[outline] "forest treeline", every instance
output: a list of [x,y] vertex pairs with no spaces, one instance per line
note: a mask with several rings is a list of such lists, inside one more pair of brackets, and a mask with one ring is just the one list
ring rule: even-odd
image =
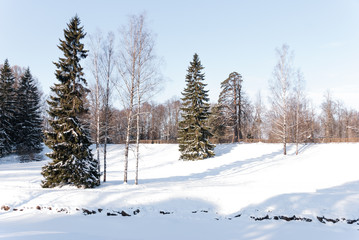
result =
[[[288,107],[288,130],[287,134],[288,142],[295,143],[297,138],[296,127],[297,116],[299,116],[299,126],[301,134],[297,137],[299,142],[338,142],[347,140],[356,142],[355,138],[359,138],[359,111],[347,108],[341,100],[333,98],[332,93],[329,91],[323,94],[323,101],[318,108],[307,98],[303,99],[300,105],[300,110],[299,115],[296,110],[297,106],[294,94],[289,98]],[[212,138],[215,143],[226,143],[242,141],[256,141],[281,142],[281,138],[275,133],[276,125],[275,121],[277,117],[273,115],[272,108],[265,105],[264,100],[259,92],[254,102],[250,101],[243,88],[240,104],[241,108],[240,120],[241,124],[240,129],[240,138],[236,137],[236,131],[233,113],[219,110],[220,103],[211,104],[211,114],[207,124],[214,135]],[[141,105],[140,136],[140,140],[145,143],[177,143],[178,133],[178,124],[181,119],[181,100],[174,98],[161,103],[145,102]],[[124,143],[126,139],[127,113],[129,109],[119,109],[111,106],[109,117],[109,128],[108,143]],[[101,129],[100,134],[101,144],[104,140],[103,124],[104,126],[104,108],[100,109],[100,117]],[[89,101],[92,117],[89,118],[94,120],[93,100],[90,96]],[[92,139],[96,139],[96,133],[95,126],[92,122],[91,127]],[[131,139],[134,140],[135,132],[135,123],[132,123],[131,132]],[[226,103],[228,107],[231,103]]]
[[[324,101],[320,104],[320,108],[316,108],[311,101],[307,100],[302,106],[300,120],[300,127],[305,133],[300,136],[299,142],[342,141],[341,138],[348,139],[359,138],[359,111],[347,108],[340,99],[334,99],[331,92],[328,92],[323,95]],[[176,143],[178,135],[178,123],[181,118],[180,114],[181,100],[174,98],[161,103],[147,102],[143,103],[141,107],[142,111],[142,117],[140,123],[140,139],[147,143],[167,143]],[[280,142],[280,138],[271,130],[275,127],[274,118],[271,114],[271,110],[265,105],[262,96],[259,94],[254,102],[250,102],[248,98],[244,97],[243,107],[241,117],[241,128],[242,138],[239,140],[260,140],[272,142]],[[208,124],[211,128],[214,134],[213,138],[215,142],[222,143],[226,143],[233,142],[234,128],[233,124],[226,124],[226,116],[218,115],[218,104],[211,104],[211,114]],[[127,125],[126,112],[129,110],[111,107],[110,112],[110,122],[108,139],[109,143],[124,143],[125,139],[125,130]],[[294,99],[290,99],[288,122],[290,127],[287,134],[289,142],[295,143],[296,134],[295,130],[296,122],[296,107]],[[95,125],[91,124],[92,139],[96,139]],[[101,125],[103,125],[104,112],[101,108]],[[131,140],[135,136],[134,131],[135,127],[133,125],[132,129]],[[103,142],[103,132],[101,129],[101,142]]]
[[32,75],[29,68],[26,69],[15,65],[12,67],[7,59],[0,66],[0,158],[11,153],[15,152],[19,154],[31,154],[36,153],[42,150],[43,135],[42,132],[43,120],[41,112],[42,108],[41,99],[42,93],[39,91],[36,80]]

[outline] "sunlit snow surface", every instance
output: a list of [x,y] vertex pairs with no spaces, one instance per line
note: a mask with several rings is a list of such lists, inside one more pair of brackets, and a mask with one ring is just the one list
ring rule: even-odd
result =
[[[47,161],[19,163],[16,156],[5,158],[0,165],[0,206],[10,206],[10,211],[0,210],[0,239],[246,239],[250,240],[283,239],[359,239],[359,224],[347,224],[347,220],[359,219],[359,144],[312,144],[300,146],[300,154],[295,156],[295,145],[288,145],[288,156],[282,156],[282,144],[223,144],[216,147],[216,157],[202,161],[188,162],[179,161],[178,145],[141,145],[139,185],[134,185],[135,160],[130,153],[128,184],[123,184],[123,145],[110,145],[108,155],[108,167],[107,182],[94,189],[79,189],[72,187],[66,187],[51,189],[42,189],[40,185],[42,179],[41,168]],[[275,216],[290,216],[312,219],[313,222],[274,220]],[[317,220],[317,216],[340,220],[336,223],[322,223]],[[84,216],[83,209],[97,213]],[[271,220],[254,221],[267,215]],[[119,214],[122,210],[132,216],[124,217]],[[106,216],[110,213],[118,216]],[[138,209],[139,214],[132,213]]]

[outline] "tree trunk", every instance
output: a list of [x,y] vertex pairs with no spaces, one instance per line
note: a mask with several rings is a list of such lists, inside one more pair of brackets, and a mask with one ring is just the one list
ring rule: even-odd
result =
[[90,36],[91,50],[92,54],[91,56],[92,72],[93,76],[95,79],[95,101],[94,112],[93,112],[95,120],[94,124],[96,133],[96,137],[95,141],[96,145],[96,157],[98,164],[98,170],[99,174],[101,174],[100,169],[100,96],[99,92],[100,78],[100,60],[101,52],[100,54],[101,38],[99,31],[98,33],[92,36]]
[[105,129],[105,133],[104,148],[104,167],[103,165],[104,170],[104,174],[103,181],[106,182],[107,165],[107,157],[106,159],[107,153],[107,138],[108,134],[107,133],[107,129]]
[[107,164],[107,148],[108,134],[109,116],[109,90],[110,92],[109,84],[110,78],[108,74],[108,76],[106,89],[105,110],[105,127],[104,132],[105,130],[104,138],[105,136],[104,143],[104,171],[104,176],[103,181],[106,182]]
[[237,93],[236,82],[234,82],[236,81],[232,82],[233,86],[233,97],[234,113],[235,120],[233,136],[232,141],[232,143],[237,142],[238,142],[238,122],[239,124],[238,117],[237,100]]
[[238,87],[239,87],[238,92],[238,118],[237,116],[238,120],[238,127],[237,125],[238,131],[238,141],[242,140],[243,138],[242,132],[241,129],[241,103],[242,105],[241,98],[241,87],[240,83],[237,83]]
[[98,166],[98,170],[99,174],[101,174],[100,165],[100,151],[99,147],[100,141],[100,124],[99,103],[99,80],[97,76],[96,81],[96,102],[95,106],[96,110],[96,148],[97,156]]
[[299,134],[299,98],[297,99],[296,114],[296,155],[298,155]]
[[[130,92],[130,106],[128,111],[129,111],[127,119],[127,125],[126,136],[125,151],[124,170],[124,182],[127,183],[128,167],[128,158],[129,150],[130,138],[130,134],[132,119],[133,105],[134,91],[134,87],[132,83],[132,89]],[[134,79],[131,80],[134,81]]]
[[125,151],[124,169],[124,182],[127,183],[128,167],[128,157],[129,151],[130,137],[130,133],[132,118],[132,112],[133,98],[133,94],[131,97],[130,103],[131,101],[131,106],[129,110],[127,111],[129,111],[127,119],[127,127],[126,134]]
[[104,138],[105,136],[104,143],[104,178],[103,178],[105,183],[106,182],[107,172],[107,150],[108,136],[110,116],[109,111],[110,91],[111,91],[110,87],[111,75],[113,70],[114,58],[114,36],[112,32],[109,32],[108,35],[107,39],[108,43],[104,46],[104,60],[105,60],[104,64],[103,64],[106,70],[105,71],[106,82],[105,99],[104,107],[105,107],[105,121]]
[[[136,166],[135,181],[135,185],[138,185],[138,177],[139,159],[139,153],[140,155],[139,149],[140,131],[140,106],[141,102],[140,97],[139,90],[137,91],[138,99],[137,115],[136,119],[137,123],[136,122],[137,127],[136,146]],[[139,86],[138,87],[139,89]]]
[[[141,98],[140,90],[141,80],[141,58],[139,58],[138,63],[139,68],[137,74],[137,107],[136,126],[136,154],[135,152],[136,160],[135,179],[135,185],[138,185],[138,178],[139,158],[139,154],[140,154],[139,150],[140,130],[140,118]],[[139,55],[141,56],[141,50],[142,48],[140,47]]]
[[106,182],[107,166],[107,148],[108,134],[109,116],[109,82],[107,82],[106,96],[105,109],[105,121],[104,138],[104,145],[103,149],[104,153],[104,164],[103,169],[104,173],[103,176],[103,181]]
[[287,153],[286,145],[287,141],[287,105],[286,90],[288,89],[284,88],[283,95],[284,95],[283,100],[284,111],[283,118],[283,154],[286,155]]
[[128,157],[129,149],[130,133],[132,113],[132,110],[129,110],[129,116],[127,118],[128,123],[127,126],[126,134],[125,151],[124,169],[124,182],[127,183],[127,179],[128,165]]

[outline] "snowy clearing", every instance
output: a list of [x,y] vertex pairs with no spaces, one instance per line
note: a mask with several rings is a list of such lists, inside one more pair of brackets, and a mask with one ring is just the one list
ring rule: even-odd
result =
[[135,163],[132,157],[129,163],[129,184],[123,184],[123,145],[110,145],[108,155],[108,181],[96,189],[80,189],[69,187],[50,189],[41,189],[40,184],[42,179],[41,168],[47,161],[19,163],[14,155],[2,160],[0,166],[0,239],[193,239],[246,239],[250,240],[289,239],[359,239],[359,227],[359,162],[357,155],[359,144],[355,143],[300,145],[300,155],[295,156],[295,145],[289,145],[287,157],[282,155],[282,144],[223,144],[216,147],[216,157],[206,160],[194,162],[179,161],[178,145],[141,145],[139,185],[134,185],[134,173]]

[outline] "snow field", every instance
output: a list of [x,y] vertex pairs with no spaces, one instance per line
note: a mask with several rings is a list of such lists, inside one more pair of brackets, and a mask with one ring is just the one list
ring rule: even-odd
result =
[[[359,239],[359,227],[356,223],[349,225],[343,219],[359,219],[359,213],[359,161],[356,156],[359,144],[355,143],[300,145],[300,154],[295,156],[295,145],[289,145],[287,157],[282,155],[282,144],[223,144],[216,147],[216,157],[202,161],[190,162],[179,161],[178,145],[141,145],[140,156],[139,186],[134,185],[135,159],[130,153],[128,184],[123,184],[123,145],[110,145],[108,150],[108,181],[96,189],[79,189],[72,187],[49,189],[41,188],[41,168],[46,162],[13,163],[16,157],[12,156],[0,165],[0,206],[11,206],[10,211],[0,210],[0,239],[97,239],[100,235],[107,239],[274,239],[298,239],[318,237],[324,239]],[[300,221],[273,220],[274,216],[285,216],[289,217],[294,216],[312,219],[311,223]],[[135,209],[141,210],[139,214],[131,217],[107,216],[107,212],[124,211],[132,215]],[[341,220],[337,223],[320,223],[316,216]],[[90,210],[104,209],[101,213],[87,216],[83,215],[82,208]],[[268,215],[271,220],[255,221],[256,217],[260,218]],[[56,211],[60,209],[67,209],[61,213]],[[14,207],[24,211],[13,211]],[[43,209],[37,210],[38,205]]]

